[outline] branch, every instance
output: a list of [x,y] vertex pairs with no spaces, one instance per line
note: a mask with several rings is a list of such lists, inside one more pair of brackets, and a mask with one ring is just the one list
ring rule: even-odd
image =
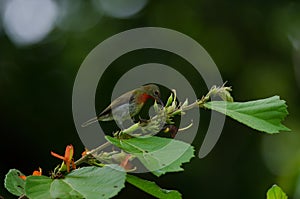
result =
[[105,142],[105,143],[96,148],[92,150],[87,152],[87,154],[81,157],[81,158],[76,161],[75,160],[75,165],[77,166],[85,162],[87,162],[88,159],[94,156],[92,155],[98,153],[107,147],[111,145],[111,143],[109,142]]
[[[204,104],[213,96],[217,96],[221,97],[225,101],[234,101],[230,94],[231,88],[226,87],[224,83],[221,87],[214,86],[210,89],[208,93],[199,100],[197,100],[193,103],[188,105],[187,99],[183,104],[179,103],[179,105],[176,100],[176,90],[171,90],[174,92],[170,96],[166,104],[166,106],[160,109],[155,102],[154,108],[157,113],[153,117],[146,121],[139,122],[134,124],[128,128],[121,131],[117,131],[113,136],[125,139],[129,138],[132,136],[136,137],[143,136],[152,136],[156,134],[167,124],[173,124],[172,119],[175,116],[179,114],[184,114],[185,111],[192,109],[197,107],[204,108]],[[96,154],[100,152],[105,148],[111,145],[111,142],[107,142],[102,145],[90,151],[85,155],[76,161],[74,165],[78,165],[85,162],[93,157],[93,154]],[[190,124],[189,126],[180,130],[185,130],[193,125]]]

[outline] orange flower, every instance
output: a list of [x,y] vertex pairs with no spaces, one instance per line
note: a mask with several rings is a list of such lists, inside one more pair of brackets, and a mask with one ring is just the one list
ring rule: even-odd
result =
[[124,168],[125,170],[129,170],[132,169],[132,166],[129,161],[131,157],[130,153],[129,155],[128,153],[124,159],[120,164],[120,166]]
[[42,174],[42,170],[40,167],[39,170],[37,170],[33,171],[33,174],[31,175],[36,176],[41,176]]
[[86,155],[87,155],[88,151],[89,153],[88,149],[85,149],[85,151],[83,151],[81,155],[82,155],[82,157]]
[[[33,174],[31,175],[36,176],[41,176],[42,174],[42,170],[40,167],[39,170],[37,170],[33,171]],[[25,175],[21,175],[18,177],[24,180],[26,180],[26,176]]]
[[20,175],[19,178],[22,178],[20,179],[26,180],[26,176],[24,175]]
[[70,170],[70,165],[72,165],[72,168],[75,169],[76,169],[76,164],[75,166],[73,158],[74,150],[74,149],[72,145],[69,145],[66,147],[65,154],[64,156],[61,156],[51,151],[51,155],[60,159],[63,160],[66,165],[67,169],[67,172],[71,171]]

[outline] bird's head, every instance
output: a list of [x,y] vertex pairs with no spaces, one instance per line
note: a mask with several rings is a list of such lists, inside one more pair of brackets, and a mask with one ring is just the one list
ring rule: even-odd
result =
[[152,98],[157,101],[157,102],[163,106],[163,103],[160,97],[161,97],[159,87],[157,85],[153,84],[149,84],[142,86],[143,93],[147,96],[144,97],[148,98]]

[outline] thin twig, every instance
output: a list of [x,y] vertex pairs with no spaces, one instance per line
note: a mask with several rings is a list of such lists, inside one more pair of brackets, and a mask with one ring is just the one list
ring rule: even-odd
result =
[[75,162],[74,164],[77,166],[82,163],[87,162],[85,161],[94,155],[92,154],[95,154],[101,151],[107,147],[111,145],[111,143],[109,142],[107,142],[103,144],[96,148],[92,150],[87,152],[88,153],[76,161]]

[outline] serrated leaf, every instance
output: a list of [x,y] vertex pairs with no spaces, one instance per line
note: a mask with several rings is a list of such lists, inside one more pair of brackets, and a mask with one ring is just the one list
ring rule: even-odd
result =
[[281,123],[288,114],[287,107],[284,100],[280,100],[278,96],[274,96],[269,98],[258,100],[246,102],[236,102],[214,101],[205,103],[204,105],[206,108],[214,110],[224,114],[254,129],[271,134],[275,133],[279,133],[279,131],[290,131],[290,129],[286,127]]
[[132,175],[127,174],[127,176],[126,181],[140,189],[155,197],[163,199],[180,199],[182,198],[180,193],[178,191],[174,190],[168,190],[160,188],[158,185],[153,182],[146,180],[140,178]]
[[186,162],[189,162],[192,157],[194,157],[194,149],[191,145],[184,142],[172,139],[165,138],[159,137],[135,138],[121,140],[107,136],[106,135],[106,139],[113,144],[125,151],[137,157],[149,171],[158,176],[159,176],[167,172],[171,172],[182,171],[181,165]]
[[122,168],[116,165],[111,165],[101,168],[92,166],[80,168],[73,171],[67,175],[62,179],[52,179],[48,177],[44,176],[31,176],[27,177],[25,186],[26,196],[33,199],[56,198],[80,198],[99,199],[103,199],[110,198],[116,195],[124,186],[126,174]]
[[63,179],[54,179],[54,180],[48,177],[44,176],[28,176],[26,180],[25,188],[26,196],[33,199],[56,198],[83,198],[83,196],[72,188],[70,185],[63,181]]
[[[172,172],[183,171],[183,170],[184,169],[177,165],[181,165],[182,163],[189,162],[191,158],[192,157],[194,157],[194,149],[193,147],[189,147],[181,156],[181,157],[176,160],[169,165],[167,165],[167,166],[151,172],[158,177],[168,172]],[[191,155],[192,153],[192,156]]]
[[268,190],[267,195],[267,199],[285,199],[289,198],[287,196],[279,186],[275,185],[274,185]]
[[11,193],[17,196],[20,196],[24,194],[25,193],[24,190],[25,180],[22,179],[18,176],[25,176],[19,170],[15,169],[10,169],[8,173],[7,173],[5,177],[5,181],[4,184],[6,189]]

